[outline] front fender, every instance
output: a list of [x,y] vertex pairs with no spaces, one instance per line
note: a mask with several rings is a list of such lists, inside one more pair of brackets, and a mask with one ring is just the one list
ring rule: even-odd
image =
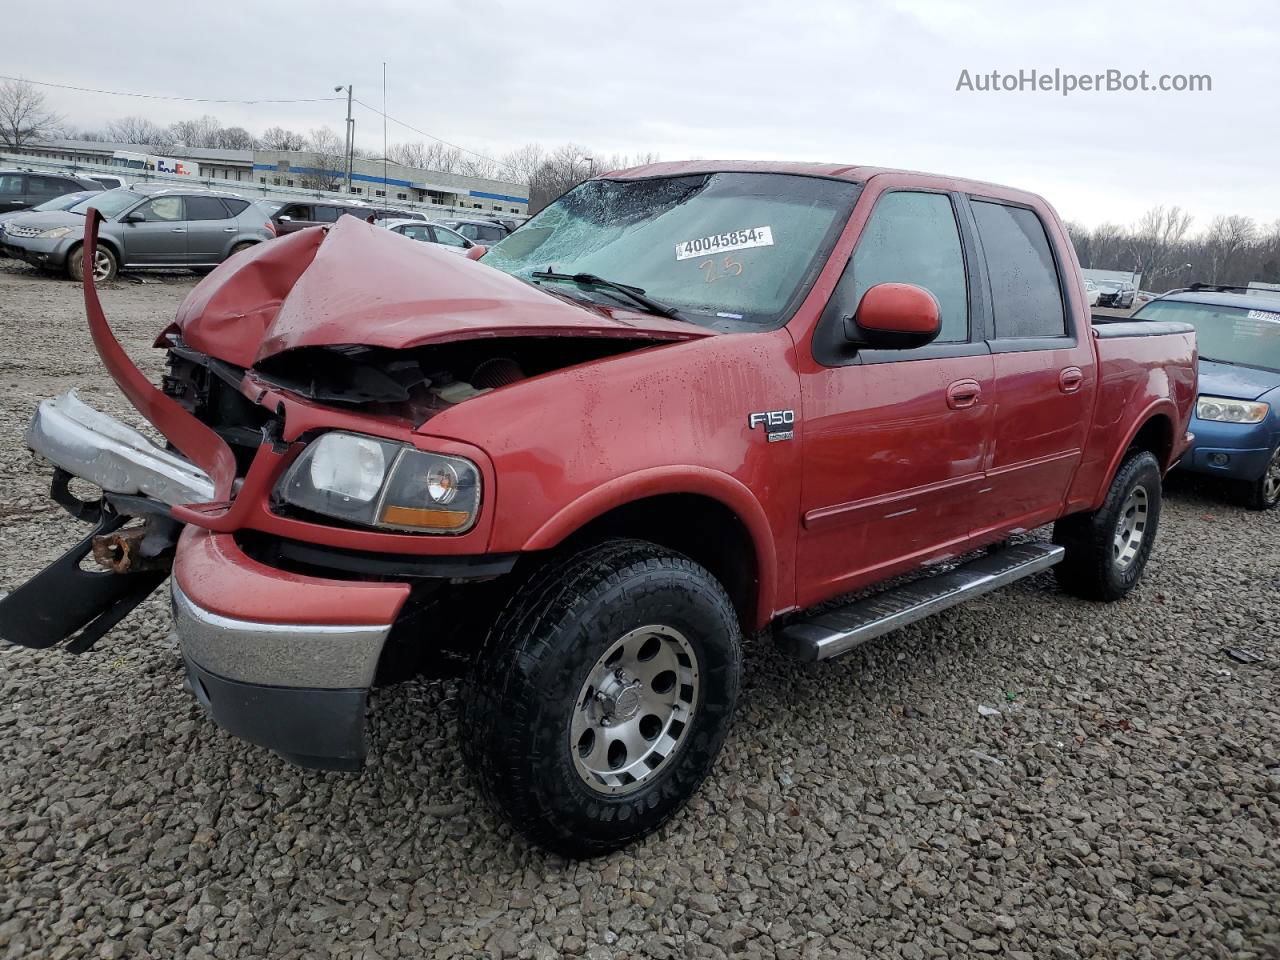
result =
[[747,486],[730,475],[709,468],[690,465],[674,465],[640,470],[607,481],[562,508],[536,530],[521,547],[527,551],[543,550],[555,547],[585,525],[618,507],[650,497],[669,494],[701,495],[718,501],[735,514],[750,534],[756,554],[758,584],[757,621],[763,624],[772,618],[777,590],[777,558],[773,534],[763,508]]

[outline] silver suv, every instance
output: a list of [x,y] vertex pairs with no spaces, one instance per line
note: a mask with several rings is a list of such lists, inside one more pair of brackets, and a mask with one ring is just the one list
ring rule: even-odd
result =
[[148,184],[98,193],[65,211],[33,212],[7,221],[2,238],[4,253],[45,269],[66,271],[73,280],[83,280],[84,272],[82,249],[86,210],[95,206],[104,217],[93,267],[94,281],[101,282],[112,279],[119,270],[148,270],[178,267],[210,269],[239,251],[277,235],[267,215],[260,207],[231,193],[170,185]]

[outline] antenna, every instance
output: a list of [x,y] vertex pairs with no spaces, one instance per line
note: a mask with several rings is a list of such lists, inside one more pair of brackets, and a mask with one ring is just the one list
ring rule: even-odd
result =
[[386,62],[383,61],[382,107],[383,121],[384,147],[383,152],[383,183],[384,205],[389,203],[387,180],[387,133],[386,92]]

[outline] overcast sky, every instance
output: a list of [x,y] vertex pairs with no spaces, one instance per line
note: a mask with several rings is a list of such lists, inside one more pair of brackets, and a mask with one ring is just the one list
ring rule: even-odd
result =
[[[1280,217],[1280,9],[1273,0],[1141,3],[1077,2],[1062,12],[1024,2],[949,2],[918,0],[879,4],[814,0],[602,4],[598,0],[402,2],[166,5],[144,18],[106,15],[100,2],[69,1],[51,18],[32,5],[16,7],[22,43],[6,44],[0,73],[60,83],[143,93],[215,98],[333,97],[333,85],[353,83],[358,99],[380,106],[382,62],[387,61],[387,113],[446,140],[493,154],[532,141],[551,147],[572,140],[599,154],[657,152],[661,158],[792,159],[846,161],[969,176],[1040,191],[1070,220],[1128,223],[1153,204],[1181,204],[1203,225],[1217,213],[1243,213],[1268,224]],[[346,102],[271,105],[191,104],[50,90],[48,102],[75,123],[91,127],[133,112],[165,123],[206,112],[255,132],[276,124],[303,130],[327,124],[341,133]],[[955,90],[961,74],[1032,69],[1090,74],[1110,70],[1211,75],[1212,92],[981,93]],[[358,143],[373,151],[382,148],[381,118],[358,106]],[[391,124],[389,142],[423,139]]]

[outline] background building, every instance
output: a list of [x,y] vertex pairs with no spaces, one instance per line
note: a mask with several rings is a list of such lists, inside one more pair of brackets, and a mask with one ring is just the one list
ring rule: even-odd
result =
[[[246,150],[170,146],[160,150],[134,144],[76,140],[48,140],[0,148],[1,152],[73,167],[79,164],[111,165],[115,152],[155,154],[198,165],[200,179],[240,184],[262,196],[279,187],[282,196],[291,190],[346,192],[344,157],[306,151]],[[407,202],[436,205],[491,215],[528,215],[529,187],[525,184],[444,173],[388,162],[355,158],[351,180],[351,195],[377,205]],[[147,179],[141,172],[125,171],[129,179]]]

